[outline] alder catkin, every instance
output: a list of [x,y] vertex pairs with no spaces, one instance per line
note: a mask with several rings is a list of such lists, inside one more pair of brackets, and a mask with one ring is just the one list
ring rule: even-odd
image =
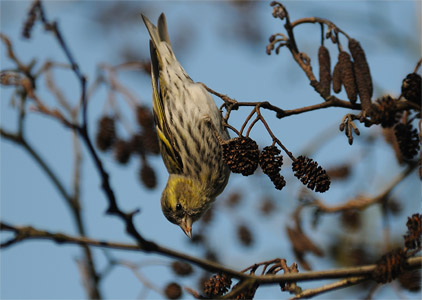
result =
[[338,58],[338,63],[340,66],[341,80],[346,92],[348,98],[352,104],[356,103],[358,90],[356,86],[355,76],[354,69],[354,65],[348,53],[344,51],[340,51]]
[[330,96],[331,72],[330,55],[328,49],[322,45],[319,48],[318,52],[319,72],[319,80],[321,88],[322,94],[325,97]]
[[368,111],[371,106],[371,99],[373,92],[373,87],[370,72],[369,66],[366,59],[365,54],[360,44],[357,40],[353,39],[349,39],[348,47],[353,58],[354,62],[354,70],[356,79],[356,83],[363,111]]

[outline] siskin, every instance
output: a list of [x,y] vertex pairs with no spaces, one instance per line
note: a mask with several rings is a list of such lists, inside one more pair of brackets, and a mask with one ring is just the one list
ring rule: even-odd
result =
[[192,224],[201,217],[215,199],[224,189],[228,181],[230,172],[222,157],[221,142],[230,138],[223,126],[221,113],[211,96],[200,83],[195,83],[187,74],[174,55],[170,42],[167,29],[165,14],[160,14],[157,27],[152,24],[147,17],[141,15],[150,35],[151,72],[153,95],[153,110],[157,133],[159,140],[161,156],[169,173],[168,181],[161,197],[161,205],[163,213],[169,221],[180,226],[187,236],[191,237]]

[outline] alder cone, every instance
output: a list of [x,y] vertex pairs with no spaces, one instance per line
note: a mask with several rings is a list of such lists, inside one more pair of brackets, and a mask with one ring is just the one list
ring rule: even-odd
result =
[[411,73],[406,76],[402,83],[402,88],[401,88],[403,96],[408,100],[417,104],[420,104],[421,100],[421,77],[419,74],[415,73]]
[[248,176],[253,174],[258,167],[259,157],[260,152],[259,151],[257,143],[249,137],[238,137],[233,139],[226,141],[222,144],[223,153],[223,157],[227,165],[233,173],[240,173],[244,176]]

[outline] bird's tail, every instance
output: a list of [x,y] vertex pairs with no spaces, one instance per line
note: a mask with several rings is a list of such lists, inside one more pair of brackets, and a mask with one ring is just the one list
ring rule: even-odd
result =
[[147,28],[154,46],[158,48],[159,43],[164,41],[165,42],[170,46],[171,46],[168,33],[166,19],[166,18],[163,12],[159,17],[157,25],[157,27],[154,25],[152,23],[145,15],[141,14],[143,20]]
[[167,28],[167,24],[165,16],[163,12],[158,19],[157,26],[154,25],[145,15],[141,14],[143,20],[146,26],[150,36],[150,47],[151,67],[152,65],[151,73],[153,81],[153,85],[155,83],[158,89],[159,83],[159,72],[163,67],[175,64],[178,64],[176,57],[174,55],[169,38]]

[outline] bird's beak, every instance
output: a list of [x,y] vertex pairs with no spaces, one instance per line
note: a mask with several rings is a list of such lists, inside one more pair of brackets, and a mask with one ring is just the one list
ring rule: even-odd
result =
[[192,234],[192,223],[193,223],[191,218],[187,215],[182,219],[182,221],[179,226],[181,227],[181,228],[188,237],[191,238]]

